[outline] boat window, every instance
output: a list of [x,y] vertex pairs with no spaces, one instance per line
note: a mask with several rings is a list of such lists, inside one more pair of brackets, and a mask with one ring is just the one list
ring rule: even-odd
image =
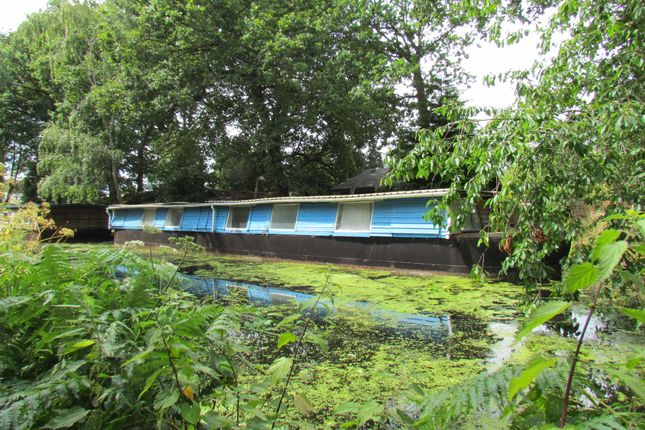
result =
[[336,227],[336,230],[343,231],[370,231],[372,208],[372,202],[366,203],[345,203],[339,204]]
[[141,225],[144,226],[150,226],[154,225],[154,223],[156,215],[156,209],[144,209]]
[[287,230],[291,230],[295,229],[296,219],[297,219],[298,209],[299,205],[295,204],[283,204],[281,205],[274,205],[273,207],[270,225],[271,229]]
[[245,229],[247,226],[250,211],[250,207],[232,207],[231,206],[227,224],[227,228],[232,229]]
[[183,209],[179,208],[169,208],[167,216],[165,226],[167,228],[175,228],[180,226],[183,212]]

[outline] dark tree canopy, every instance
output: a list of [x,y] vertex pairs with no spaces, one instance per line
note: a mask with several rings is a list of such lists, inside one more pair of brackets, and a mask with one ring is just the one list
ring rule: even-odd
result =
[[42,13],[33,14],[14,32],[0,39],[2,70],[0,86],[1,153],[9,176],[31,187],[25,198],[40,197],[54,201],[122,201],[152,190],[160,200],[200,200],[215,190],[257,191],[272,195],[325,193],[330,187],[367,168],[379,166],[384,147],[409,148],[419,127],[433,128],[446,122],[432,109],[456,98],[455,86],[464,79],[459,63],[471,35],[453,31],[466,26],[470,17],[452,14],[451,2],[346,0],[305,0],[280,2],[255,0],[177,2],[173,1],[109,0],[103,2],[56,0]]

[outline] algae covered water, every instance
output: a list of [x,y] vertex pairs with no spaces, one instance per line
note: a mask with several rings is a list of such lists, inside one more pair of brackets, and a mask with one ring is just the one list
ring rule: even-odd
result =
[[[585,311],[573,309],[562,318],[539,328],[533,335],[518,344],[514,340],[527,298],[525,288],[505,282],[476,283],[468,277],[433,273],[418,273],[237,257],[196,254],[184,262],[179,284],[196,296],[195,305],[212,300],[237,306],[251,306],[264,314],[273,316],[274,325],[265,330],[232,333],[243,345],[250,372],[239,374],[241,383],[252,388],[258,376],[264,374],[277,357],[290,357],[297,351],[296,369],[289,385],[289,397],[300,401],[283,410],[281,420],[291,428],[339,428],[353,417],[344,405],[368,405],[376,417],[383,410],[392,413],[399,408],[414,416],[414,396],[429,395],[468,381],[483,372],[491,372],[507,363],[524,363],[537,353],[553,353],[571,351],[575,343],[579,317]],[[307,314],[327,341],[324,349],[313,343],[291,344],[277,349],[277,343],[282,329],[277,322],[294,312]],[[602,335],[608,329],[615,330],[615,324],[606,324],[604,316],[594,323],[593,344],[588,346],[598,354],[621,349],[631,352],[629,345],[636,344],[629,333],[613,334],[609,343]],[[155,259],[172,261],[177,255],[162,249],[155,251]],[[372,428],[392,428],[383,414],[383,420]]]
[[[205,256],[195,257],[183,271],[182,282],[191,292],[226,300],[231,299],[274,308],[300,306],[315,312],[329,345],[328,351],[305,347],[291,389],[305,396],[314,408],[306,414],[290,408],[288,420],[297,428],[338,428],[347,418],[335,413],[340,405],[347,403],[375,402],[384,407],[397,402],[401,405],[406,393],[419,389],[429,391],[440,390],[472,377],[510,356],[516,323],[516,305],[524,290],[509,283],[478,284],[464,276],[401,272],[266,260],[250,258]],[[253,335],[247,338],[256,363],[268,363],[275,346],[275,338],[264,338]],[[309,308],[322,290],[326,289],[315,310]]]

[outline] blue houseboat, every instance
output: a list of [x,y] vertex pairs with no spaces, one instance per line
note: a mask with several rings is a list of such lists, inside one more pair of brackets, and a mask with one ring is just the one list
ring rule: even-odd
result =
[[[191,235],[208,250],[225,253],[258,255],[270,257],[352,264],[461,272],[467,272],[472,265],[481,261],[484,250],[477,247],[475,235],[461,234],[451,235],[446,228],[434,224],[424,218],[430,206],[444,194],[446,190],[409,191],[327,196],[288,197],[197,203],[114,205],[107,208],[110,228],[114,233],[116,243],[137,240],[159,244],[166,243],[169,237],[179,235]],[[495,247],[490,247],[483,259],[485,267],[492,270],[500,268],[501,256]],[[153,235],[142,231],[145,226],[157,226],[163,233]],[[477,215],[473,214],[471,225],[475,232],[481,227]]]

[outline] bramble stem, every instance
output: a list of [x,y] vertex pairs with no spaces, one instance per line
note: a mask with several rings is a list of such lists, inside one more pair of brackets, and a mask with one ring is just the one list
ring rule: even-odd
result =
[[593,301],[588,313],[576,346],[576,349],[573,357],[568,376],[565,391],[563,395],[563,404],[560,421],[560,427],[562,428],[566,426],[568,411],[570,400],[570,394],[576,366],[579,359],[579,354],[587,329],[596,306],[597,301],[601,288],[600,283],[596,288],[594,295]]

